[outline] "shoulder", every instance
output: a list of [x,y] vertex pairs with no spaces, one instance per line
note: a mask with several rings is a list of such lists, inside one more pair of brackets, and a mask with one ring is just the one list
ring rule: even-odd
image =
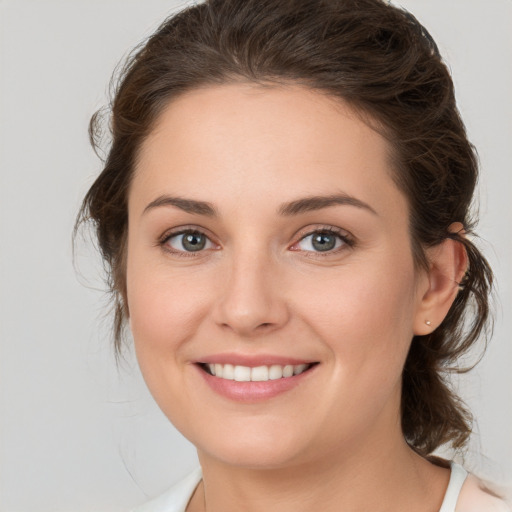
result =
[[484,482],[473,475],[469,473],[461,489],[455,512],[512,512],[508,504],[488,487]]
[[146,503],[132,510],[131,512],[185,512],[188,503],[202,477],[201,469],[199,467],[161,495]]

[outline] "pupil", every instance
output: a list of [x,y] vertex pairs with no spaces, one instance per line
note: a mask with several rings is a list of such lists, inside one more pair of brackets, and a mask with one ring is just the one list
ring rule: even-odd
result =
[[315,249],[319,251],[327,251],[333,249],[335,246],[336,241],[334,235],[324,234],[318,234],[313,237],[312,244]]
[[206,241],[205,237],[199,233],[188,233],[183,238],[182,244],[184,248],[189,251],[197,251],[203,249],[205,245]]

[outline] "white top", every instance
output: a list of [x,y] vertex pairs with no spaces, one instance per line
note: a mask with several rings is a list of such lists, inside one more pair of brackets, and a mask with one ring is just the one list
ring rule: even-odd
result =
[[185,512],[191,497],[202,477],[202,473],[201,468],[197,468],[182,480],[161,495],[147,503],[133,510],[132,512]]
[[[201,469],[198,468],[163,494],[149,502],[133,510],[132,512],[185,512],[187,505],[202,477]],[[467,471],[461,466],[451,461],[451,474],[448,486],[439,512],[456,512],[456,506],[462,486],[468,475]],[[508,508],[495,508],[491,506],[479,512],[502,511],[508,510]],[[468,508],[459,512],[470,512]]]
[[451,473],[449,483],[439,512],[455,512],[457,503],[462,486],[468,474],[466,470],[461,466],[451,461]]

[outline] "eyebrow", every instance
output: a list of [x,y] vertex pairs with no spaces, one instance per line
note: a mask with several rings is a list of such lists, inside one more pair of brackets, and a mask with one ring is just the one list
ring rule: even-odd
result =
[[[364,209],[376,215],[378,214],[370,205],[352,196],[343,193],[334,195],[322,196],[311,196],[295,200],[281,205],[278,210],[278,214],[282,216],[292,216],[337,205],[346,205]],[[214,205],[208,202],[166,195],[158,197],[145,207],[143,214],[152,209],[164,206],[174,206],[188,213],[213,217],[218,217],[218,212]]]
[[354,197],[344,193],[340,194],[337,194],[325,196],[311,196],[303,198],[281,205],[278,211],[280,215],[287,216],[301,214],[309,211],[313,211],[336,205],[346,205],[364,209],[376,215],[378,214],[370,205]]
[[212,204],[208,202],[164,195],[157,198],[146,206],[143,212],[143,214],[152,209],[164,206],[174,206],[183,210],[188,213],[208,216],[210,217],[214,217],[218,216],[217,210]]

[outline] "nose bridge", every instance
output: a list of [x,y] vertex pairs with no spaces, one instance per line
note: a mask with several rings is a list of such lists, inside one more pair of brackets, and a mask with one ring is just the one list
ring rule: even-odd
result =
[[283,325],[287,319],[287,307],[284,297],[279,289],[278,277],[279,273],[279,264],[272,255],[268,247],[248,242],[232,249],[226,263],[226,276],[223,282],[217,308],[217,322],[224,327],[229,327],[240,335],[249,336],[259,332],[273,330]]

